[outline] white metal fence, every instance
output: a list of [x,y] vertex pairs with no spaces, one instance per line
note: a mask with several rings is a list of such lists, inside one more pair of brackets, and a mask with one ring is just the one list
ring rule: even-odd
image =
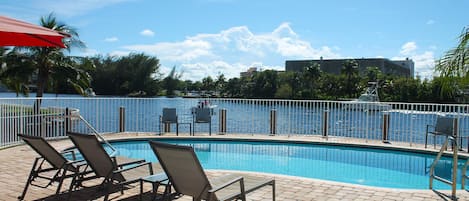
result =
[[[463,148],[468,149],[467,137],[469,130],[468,105],[456,105],[413,103],[364,103],[348,101],[281,100],[241,99],[207,99],[214,111],[212,118],[212,134],[271,135],[281,135],[322,136],[372,140],[386,140],[392,142],[403,142],[411,145],[424,143],[427,125],[434,125],[438,116],[445,116],[454,117],[457,121],[457,133]],[[57,138],[64,137],[66,130],[82,132],[90,132],[89,128],[75,116],[80,115],[85,119],[100,133],[127,132],[145,132],[158,134],[161,126],[159,121],[163,107],[176,108],[179,122],[191,124],[194,120],[191,108],[199,106],[200,99],[166,98],[42,98],[40,113],[33,112],[34,98],[0,98],[0,147],[20,143],[17,133],[24,133],[43,136],[47,138]],[[193,124],[196,128],[195,135],[208,134],[208,124]],[[189,135],[189,125],[181,124],[179,130],[180,135]],[[175,132],[175,125],[171,125],[171,132]],[[437,139],[437,143],[442,143],[442,139]],[[433,138],[428,142],[433,144]]]

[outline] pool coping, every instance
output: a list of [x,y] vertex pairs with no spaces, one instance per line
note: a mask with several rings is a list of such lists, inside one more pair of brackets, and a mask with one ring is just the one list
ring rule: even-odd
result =
[[[281,143],[310,144],[353,147],[374,149],[383,150],[388,150],[427,154],[438,154],[440,149],[427,149],[417,146],[421,144],[416,144],[416,147],[410,147],[397,145],[390,143],[382,143],[378,144],[375,142],[369,143],[342,141],[330,141],[327,139],[318,140],[314,138],[303,138],[295,137],[277,136],[255,135],[250,136],[240,135],[241,136],[213,135],[209,136],[207,135],[193,136],[155,135],[126,133],[122,134],[108,134],[102,135],[110,142],[114,142],[123,141],[131,139],[145,140],[154,139],[177,139],[204,140],[234,140],[252,142],[263,142],[267,141]],[[469,153],[460,151],[458,151],[458,159],[469,159]],[[443,156],[447,157],[452,156],[452,151],[444,151]]]

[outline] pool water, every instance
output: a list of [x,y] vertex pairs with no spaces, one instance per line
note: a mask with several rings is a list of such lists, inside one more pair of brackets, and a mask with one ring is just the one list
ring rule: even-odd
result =
[[[327,145],[292,143],[270,142],[191,140],[159,140],[157,141],[194,147],[197,155],[204,169],[232,170],[261,172],[304,177],[363,185],[380,187],[410,189],[429,189],[429,168],[436,155],[366,148]],[[118,155],[133,158],[143,158],[149,161],[156,162],[157,160],[147,141],[143,140],[118,142],[111,143],[118,151]],[[452,173],[452,158],[442,158],[435,169],[436,175],[450,180]],[[434,179],[434,189],[450,189],[450,186]],[[463,163],[460,159],[458,164],[460,173]]]

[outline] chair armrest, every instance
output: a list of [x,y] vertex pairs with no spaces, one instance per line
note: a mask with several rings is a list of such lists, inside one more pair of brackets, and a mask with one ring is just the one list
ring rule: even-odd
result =
[[83,159],[79,160],[68,161],[67,164],[73,164],[77,163],[79,166],[80,164],[78,163],[83,163],[86,164],[86,161]]
[[243,177],[239,176],[240,177],[237,177],[229,181],[217,186],[213,188],[208,191],[209,193],[213,193],[218,191],[237,182],[240,182],[241,188],[242,193],[244,194],[244,181]]
[[151,162],[146,162],[142,163],[138,163],[135,165],[130,167],[119,169],[112,172],[115,173],[120,173],[130,170],[140,167],[147,165],[149,166],[150,175],[154,174],[153,173],[152,166],[151,167]]
[[146,161],[143,159],[127,162],[119,164],[118,165],[116,156],[112,156],[112,158],[111,156],[112,160],[115,164],[117,168],[121,168],[128,165],[143,163]]
[[65,155],[70,153],[72,156],[72,160],[75,161],[76,159],[76,153],[74,149],[71,149],[67,150],[60,152],[60,154]]
[[434,131],[430,131],[430,128],[433,128],[434,130],[435,126],[433,125],[431,125],[427,124],[426,127],[426,133],[428,134],[429,133],[434,134],[432,132]]

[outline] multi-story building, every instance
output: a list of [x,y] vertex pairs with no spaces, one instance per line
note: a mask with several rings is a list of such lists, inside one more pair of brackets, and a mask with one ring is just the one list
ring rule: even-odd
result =
[[317,60],[286,60],[285,67],[286,71],[293,71],[302,72],[306,66],[308,66],[312,63],[316,63],[320,64],[320,67],[323,72],[334,74],[340,74],[343,68],[344,63],[348,60],[355,60],[358,65],[358,70],[360,74],[365,73],[368,67],[377,67],[383,74],[410,77],[414,77],[414,62],[410,59],[406,58],[406,60],[391,60],[383,58],[369,58],[347,59],[322,59]]

